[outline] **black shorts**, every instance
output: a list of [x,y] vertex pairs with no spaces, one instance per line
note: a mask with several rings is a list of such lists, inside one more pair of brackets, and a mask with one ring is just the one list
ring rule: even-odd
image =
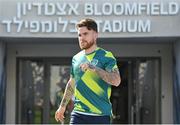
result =
[[99,116],[87,115],[74,112],[71,114],[70,124],[110,124],[110,116]]

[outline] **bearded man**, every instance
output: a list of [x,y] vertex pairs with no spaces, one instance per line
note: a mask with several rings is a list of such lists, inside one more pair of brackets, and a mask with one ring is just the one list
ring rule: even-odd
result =
[[110,124],[110,118],[112,115],[112,106],[110,101],[111,91],[111,86],[117,86],[120,84],[121,80],[116,60],[112,53],[97,46],[97,40],[98,36],[97,23],[92,19],[87,18],[82,20],[76,25],[78,32],[79,45],[82,50],[72,58],[72,66],[69,80],[66,87],[63,98],[58,109],[55,114],[55,119],[58,121],[63,122],[64,118],[64,114],[66,109],[67,104],[74,94],[75,99],[74,102],[74,108],[71,114],[70,124]]

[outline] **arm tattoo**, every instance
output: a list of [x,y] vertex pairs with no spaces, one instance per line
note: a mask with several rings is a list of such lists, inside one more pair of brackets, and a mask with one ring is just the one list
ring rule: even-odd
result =
[[120,83],[120,77],[119,70],[117,68],[113,70],[110,72],[104,70],[100,68],[96,67],[92,65],[89,65],[89,68],[93,70],[105,81],[109,84],[111,85],[118,86]]
[[73,84],[75,83],[71,83],[72,81],[72,80],[68,82],[66,86],[66,87],[63,98],[60,105],[62,107],[66,107],[69,101],[72,97],[72,96],[74,93],[74,85]]

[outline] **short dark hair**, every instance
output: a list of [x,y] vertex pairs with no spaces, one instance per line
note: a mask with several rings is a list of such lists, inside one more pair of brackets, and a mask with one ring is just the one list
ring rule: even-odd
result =
[[87,18],[82,20],[78,23],[77,22],[76,28],[85,27],[87,27],[88,30],[93,30],[97,32],[98,32],[97,25],[97,24],[93,19]]

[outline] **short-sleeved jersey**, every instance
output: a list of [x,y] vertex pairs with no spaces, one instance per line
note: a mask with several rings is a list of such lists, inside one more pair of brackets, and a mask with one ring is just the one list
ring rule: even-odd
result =
[[85,54],[84,50],[80,52],[73,57],[72,62],[71,74],[72,76],[75,80],[75,94],[74,108],[73,112],[79,112],[91,115],[111,115],[112,113],[112,108],[110,100],[111,90],[111,85],[107,83],[98,76],[97,73],[93,72],[94,71],[86,70],[84,73],[80,68],[80,64],[85,63],[89,63],[106,71],[110,71],[118,67],[117,66],[116,60],[112,53],[103,49],[98,47],[95,51],[89,54]]

